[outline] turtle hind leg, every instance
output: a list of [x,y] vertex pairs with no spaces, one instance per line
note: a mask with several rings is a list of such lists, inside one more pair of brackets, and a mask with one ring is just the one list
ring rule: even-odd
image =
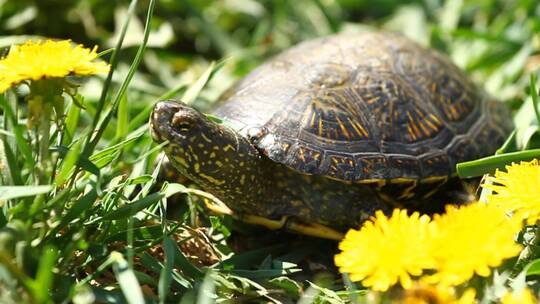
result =
[[334,229],[324,225],[316,223],[308,223],[285,216],[275,220],[255,215],[247,214],[240,214],[233,217],[235,217],[243,222],[254,225],[263,226],[271,230],[278,230],[282,229],[288,232],[321,238],[342,241],[344,234]]

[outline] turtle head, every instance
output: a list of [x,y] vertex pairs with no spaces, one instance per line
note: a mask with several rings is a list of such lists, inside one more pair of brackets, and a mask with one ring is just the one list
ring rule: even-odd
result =
[[245,199],[259,181],[264,182],[264,172],[263,158],[259,152],[247,139],[225,126],[209,119],[202,113],[182,103],[174,101],[161,101],[156,104],[150,117],[151,133],[154,140],[159,143],[167,142],[164,149],[171,163],[184,175],[224,201],[241,201]]
[[155,142],[162,143],[168,141],[167,149],[180,156],[189,150],[194,152],[194,154],[201,154],[194,150],[201,148],[202,152],[211,150],[215,140],[219,141],[219,129],[216,124],[205,117],[205,115],[181,102],[167,100],[159,102],[155,105],[150,120],[151,130],[151,134]]

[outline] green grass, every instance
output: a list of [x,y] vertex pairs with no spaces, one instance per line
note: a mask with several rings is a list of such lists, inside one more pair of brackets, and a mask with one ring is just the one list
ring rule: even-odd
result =
[[[464,166],[466,175],[477,175],[501,166],[501,161],[520,159],[523,148],[536,157],[540,146],[538,124],[536,72],[540,63],[540,17],[536,1],[408,1],[286,0],[266,1],[241,0],[233,1],[0,1],[0,48],[23,41],[30,36],[67,38],[90,47],[98,43],[103,58],[112,64],[111,73],[102,79],[83,81],[76,102],[67,104],[63,131],[52,130],[50,147],[56,174],[49,174],[47,183],[38,184],[37,141],[35,132],[26,128],[27,106],[24,87],[14,93],[0,95],[1,122],[0,253],[0,303],[105,302],[208,303],[219,302],[346,303],[360,301],[365,290],[336,275],[330,259],[336,243],[269,232],[207,213],[195,191],[186,191],[184,186],[158,184],[156,161],[160,149],[149,137],[147,122],[152,105],[159,99],[180,98],[203,110],[208,110],[221,92],[270,56],[302,40],[339,31],[356,30],[366,27],[400,31],[415,40],[446,53],[491,94],[506,102],[515,112],[516,130],[505,146],[505,154]],[[515,265],[504,268],[516,275],[526,269],[514,282],[528,281],[538,291],[538,242],[531,238],[537,228],[531,227],[520,239],[528,250]],[[172,205],[165,199],[175,194],[183,204]]]

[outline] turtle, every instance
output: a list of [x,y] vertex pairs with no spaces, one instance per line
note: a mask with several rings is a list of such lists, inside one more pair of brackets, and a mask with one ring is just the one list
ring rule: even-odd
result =
[[457,163],[482,157],[494,153],[504,142],[513,127],[509,109],[474,83],[444,54],[421,45],[399,34],[380,31],[341,33],[305,41],[278,54],[255,69],[225,92],[218,100],[214,109],[207,115],[180,101],[166,100],[156,103],[150,116],[151,134],[156,143],[166,143],[164,150],[172,165],[183,175],[197,184],[225,205],[216,209],[236,216],[248,222],[275,228],[286,227],[290,230],[311,235],[339,239],[345,229],[359,225],[379,210],[388,213],[394,208],[421,209],[427,205],[441,204],[432,198],[440,191],[453,191],[457,177],[455,167]]

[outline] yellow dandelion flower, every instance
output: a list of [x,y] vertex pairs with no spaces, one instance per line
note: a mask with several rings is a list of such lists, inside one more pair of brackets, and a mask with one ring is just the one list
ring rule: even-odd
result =
[[504,294],[501,298],[501,304],[533,304],[538,303],[537,299],[535,297],[532,292],[529,288],[525,288],[518,291],[508,292]]
[[470,288],[466,290],[461,297],[458,297],[454,288],[448,286],[427,284],[426,282],[420,281],[415,283],[413,287],[405,292],[402,298],[397,302],[405,304],[432,304],[430,303],[439,304],[471,304],[476,303],[475,297],[476,293],[474,289]]
[[476,298],[475,300],[476,295],[476,291],[472,288],[467,288],[463,293],[461,297],[454,302],[456,304],[472,304],[477,303]]
[[72,46],[69,40],[55,41],[47,40],[38,42],[28,41],[21,45],[15,45],[11,47],[8,55],[4,58],[0,59],[0,93],[1,93],[25,80],[38,80],[44,78],[55,78],[64,77],[70,75],[77,75],[86,76],[109,71],[110,67],[106,62],[94,62],[97,56],[97,47],[90,49],[85,48],[81,45]]
[[520,217],[522,219],[526,219],[530,225],[540,218],[540,166],[537,159],[530,162],[522,162],[519,164],[513,164],[510,166],[506,166],[506,172],[497,170],[495,176],[487,178],[494,184],[484,184],[483,187],[494,191],[495,193],[488,195],[487,199],[489,203],[499,206],[505,210],[514,212],[514,216]]
[[426,279],[432,283],[440,283],[444,285],[458,285],[467,281],[475,274],[486,277],[490,275],[491,271],[490,267],[497,267],[506,259],[517,255],[521,248],[514,240],[514,236],[521,229],[521,221],[514,218],[508,218],[501,209],[490,204],[474,203],[460,208],[448,207],[445,214],[435,217],[433,221],[437,228],[437,235],[432,242],[432,254],[436,261],[436,273]]
[[370,221],[366,222],[360,230],[349,230],[339,247],[342,252],[335,256],[335,262],[342,273],[349,273],[352,281],[362,281],[363,285],[378,291],[384,291],[399,281],[404,288],[410,288],[412,284],[411,276],[420,276],[424,270],[434,267],[434,262],[429,253],[429,239],[433,229],[429,216],[421,216],[416,212],[409,216],[406,210],[394,210],[393,215],[389,218],[380,211],[376,212],[375,217]]

